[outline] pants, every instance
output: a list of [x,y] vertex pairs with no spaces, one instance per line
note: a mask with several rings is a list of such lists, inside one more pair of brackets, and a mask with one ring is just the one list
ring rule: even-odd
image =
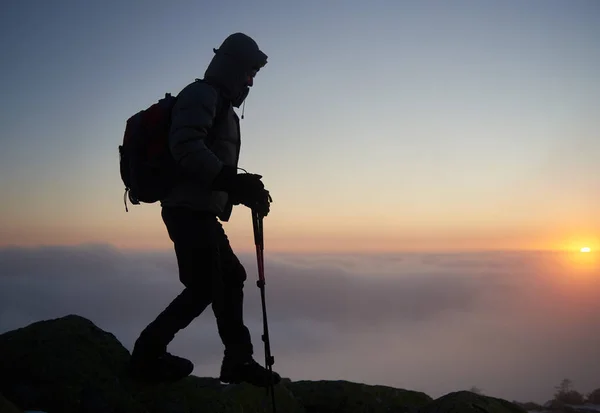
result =
[[185,288],[167,307],[157,318],[144,329],[136,343],[134,351],[156,353],[164,352],[178,331],[185,328],[211,304],[217,323],[219,335],[225,347],[225,357],[242,360],[250,358],[253,353],[250,333],[243,321],[243,287],[246,276],[245,269],[233,252],[223,228],[215,216],[182,208],[171,208],[163,207],[161,214],[170,238],[173,242],[179,269],[179,279]]

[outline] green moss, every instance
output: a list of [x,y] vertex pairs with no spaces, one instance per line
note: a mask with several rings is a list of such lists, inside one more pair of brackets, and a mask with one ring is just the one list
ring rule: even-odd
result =
[[459,392],[453,392],[439,398],[426,406],[421,413],[449,413],[453,412],[468,413],[528,413],[523,408],[507,401],[502,399],[486,396],[479,395],[468,391],[461,391]]
[[15,406],[15,405],[0,394],[0,412],[5,413],[22,413],[22,411]]
[[331,413],[335,412],[360,413],[374,413],[396,411],[407,411],[426,404],[432,400],[428,395],[420,392],[405,390],[384,386],[372,386],[340,380],[341,381],[303,381],[293,382],[288,385],[291,391],[305,408],[307,413]]
[[[259,389],[246,384],[229,386],[224,389],[224,394],[229,398],[236,401],[237,406],[240,408],[240,412],[249,413],[258,413],[267,411],[271,411],[272,401],[271,394],[265,389]],[[292,393],[285,385],[281,384],[275,387],[275,400],[278,411],[289,413],[304,413],[305,410]]]
[[134,413],[141,410],[135,401],[121,390],[119,380],[130,354],[112,334],[102,330],[85,318],[75,315],[70,315],[61,318],[36,322],[27,326],[0,335],[0,373],[3,388],[8,398],[20,387],[26,387],[25,393],[35,394],[35,406],[22,406],[26,408],[39,408],[43,406],[46,410],[69,413],[79,411],[82,392],[91,389],[102,394],[111,403],[129,409]]
[[220,389],[220,384],[215,380],[217,384],[213,385],[205,380],[194,376],[190,376],[178,382],[170,384],[163,383],[159,384],[140,384],[133,382],[123,383],[128,393],[141,405],[145,406],[148,413],[159,413],[167,410],[167,406],[177,406],[178,410],[186,413],[196,411],[200,405],[203,411],[211,411],[227,413],[238,412],[234,408],[233,403],[222,396]]

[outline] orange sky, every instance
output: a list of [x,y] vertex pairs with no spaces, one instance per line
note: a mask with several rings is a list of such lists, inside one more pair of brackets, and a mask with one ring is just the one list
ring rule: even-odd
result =
[[[206,15],[210,25],[181,24],[186,19],[192,22],[197,13],[155,11],[169,29],[158,41],[166,56],[156,61],[156,47],[148,48],[146,40],[157,33],[151,19],[132,28],[126,15],[104,7],[91,14],[88,8],[14,8],[5,37],[23,40],[8,44],[3,75],[5,99],[0,167],[0,245],[106,243],[125,248],[171,248],[156,205],[137,206],[125,213],[118,157],[126,119],[170,92],[175,94],[204,72],[215,47],[233,30],[249,31],[270,57],[246,101],[239,167],[261,175],[275,202],[265,224],[265,239],[270,251],[376,251],[411,250],[600,248],[600,173],[598,168],[600,87],[596,77],[600,59],[597,14],[583,6],[540,9],[519,1],[511,5],[460,8],[450,5],[380,8],[364,1],[341,9],[319,3],[317,14],[309,5],[304,14],[286,13],[268,19],[272,6],[260,11],[253,4],[250,16],[240,12],[236,24],[229,14]],[[226,227],[236,250],[253,250],[249,212],[239,207]],[[180,42],[182,35],[198,39],[193,42]]]
[[[599,230],[573,221],[552,227],[541,224],[522,225],[504,225],[492,222],[467,222],[455,221],[423,223],[381,216],[377,217],[342,217],[301,215],[297,217],[274,213],[265,219],[264,227],[266,248],[270,251],[287,252],[368,252],[470,250],[577,249],[587,246],[595,250],[600,249]],[[108,243],[125,249],[159,249],[172,248],[156,205],[131,208],[127,214],[124,210],[118,220],[100,219],[86,221],[85,217],[73,215],[71,221],[58,217],[55,222],[32,220],[3,224],[4,230],[0,232],[0,245],[76,244],[81,243]],[[224,224],[233,247],[239,251],[252,251],[254,247],[250,214],[246,209],[235,209],[230,222]]]

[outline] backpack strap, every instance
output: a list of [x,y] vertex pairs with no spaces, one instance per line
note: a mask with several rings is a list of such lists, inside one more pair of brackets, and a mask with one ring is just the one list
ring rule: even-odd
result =
[[[229,106],[225,103],[227,103],[223,97],[219,86],[205,79],[196,78],[194,83],[197,82],[202,82],[207,84],[211,86],[217,90],[217,106],[215,116],[213,119],[214,120],[222,117],[229,108]],[[214,135],[209,134],[210,138],[207,141],[207,146],[211,147],[214,142]]]
[[207,84],[211,86],[216,89],[218,93],[217,102],[217,108],[215,118],[216,118],[222,115],[225,110],[228,109],[228,106],[223,98],[220,87],[217,85],[205,79],[201,79],[197,78],[196,77],[195,82],[202,82]]

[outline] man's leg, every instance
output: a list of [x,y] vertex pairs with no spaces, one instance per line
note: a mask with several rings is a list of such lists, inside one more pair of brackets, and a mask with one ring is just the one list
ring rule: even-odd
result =
[[142,332],[136,341],[132,355],[131,362],[133,376],[142,379],[163,381],[175,381],[187,376],[193,371],[193,364],[188,360],[180,357],[174,356],[167,352],[167,346],[174,338],[177,332],[187,327],[195,318],[199,316],[210,303],[210,296],[204,297],[200,296],[190,288],[186,288],[157,316]]
[[177,258],[180,280],[186,288],[168,306],[163,312],[143,330],[136,342],[132,356],[132,374],[140,378],[173,381],[189,375],[194,369],[191,361],[171,355],[165,351],[168,345],[179,331],[185,328],[206,309],[212,300],[211,277],[217,265],[215,250],[216,242],[213,231],[207,230],[206,220],[188,211],[163,209],[163,218],[174,246]]
[[219,334],[225,347],[224,353],[227,358],[242,361],[247,361],[251,359],[253,354],[253,347],[250,333],[243,320],[244,283],[247,277],[245,269],[233,252],[224,231],[219,249],[219,277],[215,282],[215,286],[212,306],[217,322]]
[[217,288],[213,288],[214,293],[213,300],[213,310],[216,317],[219,333],[225,347],[224,356],[220,376],[221,381],[231,383],[247,382],[259,386],[267,386],[271,383],[276,384],[280,381],[280,376],[276,373],[271,373],[253,359],[253,347],[250,333],[243,320],[243,291],[244,283],[247,277],[245,269],[232,250],[227,237],[223,231],[219,251],[219,258],[221,278],[217,283]]

